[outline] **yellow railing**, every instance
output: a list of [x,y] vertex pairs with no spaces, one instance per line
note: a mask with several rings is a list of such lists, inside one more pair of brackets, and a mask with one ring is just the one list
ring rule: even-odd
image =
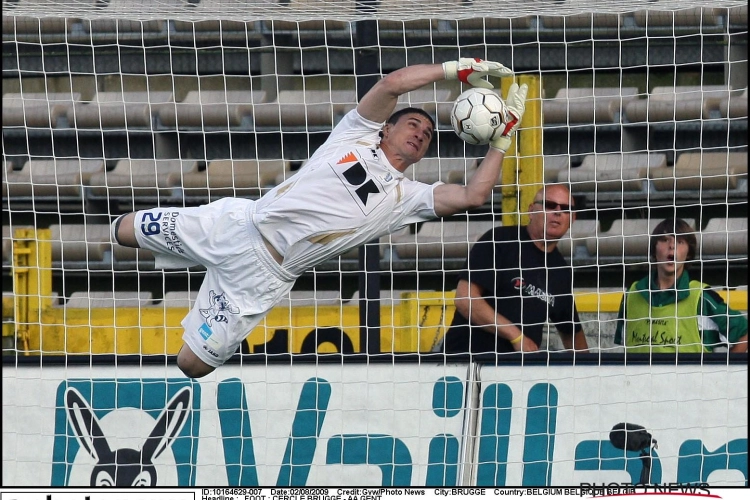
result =
[[[69,308],[53,304],[50,236],[48,230],[18,230],[14,235],[13,259],[14,297],[12,308],[18,348],[26,354],[176,354],[182,343],[181,321],[188,309],[157,305],[142,307],[91,308]],[[252,352],[360,352],[358,303],[350,302],[339,305],[281,307],[273,308],[263,323],[249,333],[248,342]],[[398,302],[381,306],[381,352],[429,352],[439,343],[454,315],[453,292],[416,292],[404,292]],[[579,313],[607,313],[612,320],[619,307],[623,292],[575,292]],[[748,307],[746,290],[719,291],[733,309],[746,311]],[[10,302],[3,301],[4,316],[10,311]]]

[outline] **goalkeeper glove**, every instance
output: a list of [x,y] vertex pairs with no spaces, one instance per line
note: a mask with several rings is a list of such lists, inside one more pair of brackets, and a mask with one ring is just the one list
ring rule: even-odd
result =
[[500,133],[496,138],[491,141],[490,147],[499,150],[504,153],[508,150],[511,144],[511,139],[520,125],[525,109],[525,103],[528,87],[525,83],[519,87],[517,83],[513,83],[509,89],[507,97],[505,100],[506,111],[506,115],[501,126]]
[[513,71],[497,62],[487,61],[477,58],[461,58],[457,61],[443,62],[444,75],[446,80],[453,80],[457,79],[472,86],[490,89],[494,88],[492,84],[482,78],[486,76],[494,76],[498,77],[513,75]]

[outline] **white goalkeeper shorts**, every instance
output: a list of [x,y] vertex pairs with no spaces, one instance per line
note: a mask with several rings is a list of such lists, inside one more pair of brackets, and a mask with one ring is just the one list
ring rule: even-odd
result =
[[180,268],[203,265],[207,271],[194,306],[182,322],[184,329],[183,340],[199,358],[212,367],[220,366],[235,353],[244,338],[291,289],[296,278],[273,259],[252,220],[256,201],[233,198],[225,198],[199,207],[160,207],[136,212],[134,224],[136,237],[140,247],[155,252],[156,268]]

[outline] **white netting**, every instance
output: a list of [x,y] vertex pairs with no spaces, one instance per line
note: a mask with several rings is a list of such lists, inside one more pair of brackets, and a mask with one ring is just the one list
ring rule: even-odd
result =
[[601,2],[593,0],[535,0],[523,2],[512,0],[379,0],[374,2],[347,0],[18,0],[3,0],[3,15],[22,16],[101,18],[118,18],[134,20],[169,19],[189,21],[216,20],[254,21],[271,19],[297,21],[320,19],[351,21],[374,18],[405,21],[423,18],[444,19],[462,19],[480,16],[511,18],[533,15],[565,16],[594,12],[598,14],[632,12],[638,10],[651,10],[670,11],[704,7],[715,9],[745,6],[746,2],[733,0],[711,1],[669,0],[622,0]]

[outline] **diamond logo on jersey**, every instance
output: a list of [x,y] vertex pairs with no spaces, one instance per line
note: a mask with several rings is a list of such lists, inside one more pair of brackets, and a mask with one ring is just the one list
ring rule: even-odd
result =
[[351,196],[352,199],[364,215],[369,215],[387,196],[384,186],[376,176],[370,174],[369,170],[365,161],[361,159],[355,151],[351,151],[344,156],[334,165],[330,165],[333,170]]
[[210,290],[209,297],[210,307],[206,309],[200,309],[201,314],[206,320],[207,325],[211,326],[213,321],[226,323],[228,322],[228,318],[227,314],[237,314],[240,312],[238,308],[232,305],[226,297],[225,293],[217,294],[214,290]]

